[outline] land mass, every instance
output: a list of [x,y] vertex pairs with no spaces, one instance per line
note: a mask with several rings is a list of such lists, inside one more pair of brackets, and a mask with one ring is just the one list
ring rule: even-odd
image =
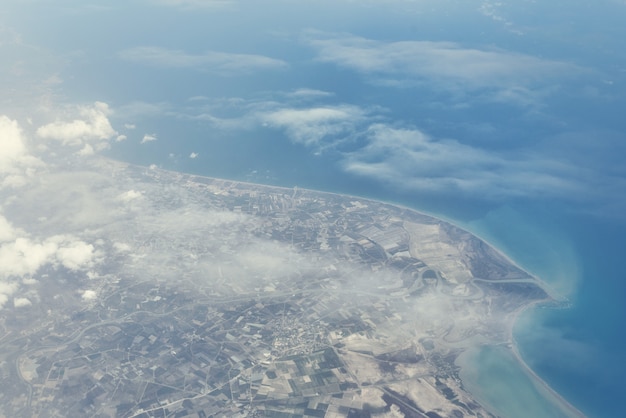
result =
[[40,179],[29,194],[4,206],[13,224],[41,237],[72,234],[92,246],[94,262],[82,268],[56,264],[43,265],[30,279],[38,300],[29,307],[7,306],[0,313],[0,368],[3,390],[0,394],[0,413],[5,416],[74,417],[214,417],[225,416],[324,417],[490,417],[495,415],[465,390],[455,359],[466,349],[482,344],[512,344],[511,327],[515,315],[530,304],[552,300],[537,279],[517,267],[497,251],[468,232],[443,221],[405,208],[350,196],[260,185],[188,175],[99,159]]

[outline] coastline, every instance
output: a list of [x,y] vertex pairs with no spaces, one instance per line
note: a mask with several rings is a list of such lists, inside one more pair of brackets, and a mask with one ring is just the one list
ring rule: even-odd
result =
[[557,392],[530,367],[523,358],[519,349],[518,343],[515,339],[513,333],[514,327],[521,314],[532,309],[537,309],[542,303],[542,301],[537,301],[527,305],[524,307],[519,309],[512,315],[509,327],[509,332],[510,348],[514,356],[526,373],[532,377],[532,378],[551,399],[555,403],[571,415],[567,416],[585,418],[584,414],[576,408],[573,405]]
[[[516,359],[527,374],[531,376],[535,383],[539,385],[546,396],[549,399],[563,410],[568,413],[567,417],[576,418],[585,418],[586,416],[573,405],[557,392],[530,367],[523,358],[519,350],[518,344],[513,338],[511,345],[511,350]],[[533,304],[520,311],[516,318],[523,312],[531,308],[536,308],[536,305]]]
[[[188,176],[192,179],[199,178],[272,188],[280,190],[293,192],[302,191],[333,195],[386,204],[404,210],[430,217],[440,222],[447,223],[474,236],[486,244],[510,264],[529,274],[536,285],[546,292],[550,298],[531,302],[510,314],[507,323],[508,341],[501,343],[492,344],[492,346],[506,346],[514,358],[521,371],[526,374],[540,392],[544,399],[557,407],[569,417],[581,417],[585,416],[553,389],[539,376],[530,367],[523,359],[513,334],[513,330],[518,317],[524,312],[531,308],[535,308],[539,305],[554,302],[567,302],[567,298],[554,296],[555,291],[549,285],[535,274],[530,272],[521,266],[481,234],[466,225],[462,225],[439,214],[431,213],[396,203],[373,198],[343,193],[304,188],[296,186],[292,187],[273,185],[223,178],[208,176],[165,169],[157,167],[156,170],[173,174]],[[104,157],[105,159],[117,164],[122,164],[151,170],[155,168],[128,163]],[[487,409],[492,409],[491,405],[473,391],[467,391],[487,405]],[[475,348],[480,349],[491,344],[485,344]],[[462,379],[462,383],[466,384],[466,379]]]
[[[536,309],[546,301],[535,301],[519,309],[511,314],[507,322],[508,328],[509,340],[503,343],[487,343],[466,349],[458,356],[455,363],[459,368],[459,375],[464,389],[474,397],[487,409],[497,415],[501,414],[501,408],[498,407],[482,393],[478,376],[470,376],[477,368],[479,354],[482,350],[495,349],[503,350],[509,355],[540,397],[553,408],[559,411],[559,417],[570,418],[583,418],[587,416],[557,392],[526,363],[519,349],[518,344],[513,335],[513,327],[521,314],[531,309]],[[523,413],[514,417],[522,418],[530,415]],[[555,416],[550,413],[546,418]],[[502,415],[507,417],[510,415]]]
[[524,372],[533,382],[542,393],[544,397],[564,412],[566,417],[579,418],[585,418],[586,416],[572,404],[555,390],[528,365],[520,351],[518,343],[514,336],[514,328],[519,318],[523,313],[554,302],[561,303],[571,303],[568,297],[559,294],[549,284],[534,273],[528,270],[519,264],[508,255],[478,232],[464,225],[460,226],[444,217],[436,215],[428,214],[428,215],[452,224],[472,234],[485,243],[493,249],[510,263],[530,275],[539,287],[546,292],[550,299],[534,301],[520,308],[511,314],[507,325],[508,331],[508,337],[507,348],[511,353],[520,367]]

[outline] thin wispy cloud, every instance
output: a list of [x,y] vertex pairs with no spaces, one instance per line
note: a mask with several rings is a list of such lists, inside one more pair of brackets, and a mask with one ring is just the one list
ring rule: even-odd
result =
[[503,3],[499,1],[484,0],[478,9],[480,13],[496,22],[501,24],[509,31],[517,35],[524,35],[524,31],[516,25],[507,17],[505,12],[502,9]]
[[[303,107],[278,107],[274,110],[254,113],[244,118],[258,121],[267,127],[281,130],[293,142],[307,145],[315,155],[328,149],[338,154],[338,164],[348,173],[375,181],[403,192],[431,192],[441,194],[460,194],[493,201],[514,198],[538,198],[549,197],[566,201],[588,202],[589,207],[596,205],[605,207],[613,205],[621,208],[626,204],[617,192],[626,186],[620,178],[621,172],[612,173],[613,168],[601,165],[608,160],[605,155],[595,156],[601,147],[582,146],[589,141],[580,140],[575,144],[571,138],[543,142],[543,147],[521,145],[513,149],[499,150],[464,143],[459,140],[434,137],[414,127],[397,127],[381,109],[365,109],[351,104]],[[350,141],[350,147],[344,147],[345,141]]]
[[305,88],[301,88],[290,92],[286,93],[286,97],[293,99],[308,100],[317,100],[322,98],[326,98],[334,96],[334,94],[330,92],[316,89]]
[[239,2],[236,0],[154,0],[156,4],[160,4],[160,5],[177,7],[183,9],[188,9],[193,10],[197,9],[206,10],[217,10],[224,9],[232,7]]
[[621,192],[626,188],[626,184],[620,164],[602,156],[594,155],[594,148],[603,148],[558,141],[545,141],[543,146],[521,146],[515,149],[501,150],[489,149],[462,143],[456,140],[433,137],[415,128],[398,128],[382,123],[371,124],[361,135],[362,147],[342,154],[340,164],[346,172],[384,184],[399,191],[435,193],[440,196],[445,195],[464,196],[485,201],[500,202],[515,199],[555,199],[562,202],[575,202],[578,209],[605,217],[623,219],[626,202]]
[[[618,214],[626,204],[619,191],[625,187],[622,171],[610,173],[620,166],[617,162],[608,167],[606,155],[594,156],[604,148],[600,146],[590,149],[589,133],[578,138],[544,139],[525,145],[495,149],[484,143],[467,143],[464,138],[444,138],[429,134],[410,123],[396,120],[387,108],[365,107],[344,103],[338,103],[334,95],[315,90],[301,89],[288,92],[278,92],[273,96],[260,99],[223,98],[203,100],[201,104],[169,116],[203,122],[223,132],[240,132],[243,136],[262,128],[276,130],[291,142],[304,145],[314,154],[333,153],[336,162],[347,173],[383,184],[400,192],[423,192],[460,195],[492,201],[502,201],[512,198],[530,199],[547,197],[581,203],[591,211],[602,210]],[[515,88],[504,88],[493,93],[494,100],[507,101],[514,95],[518,101],[536,99],[536,93],[523,87]],[[617,137],[613,149],[620,143]]]
[[349,35],[337,36],[314,34],[306,41],[317,51],[317,60],[351,69],[368,77],[375,82],[399,87],[416,86],[434,86],[446,90],[463,90],[529,88],[567,76],[580,73],[585,70],[571,63],[545,59],[526,54],[494,48],[484,48],[468,47],[452,42],[430,41],[402,41],[386,42]]
[[[172,109],[172,104],[167,102],[148,102],[135,100],[116,108],[116,113],[128,118],[161,117],[165,115],[171,115]],[[129,123],[124,124],[124,128],[128,130],[134,130],[137,128],[135,124]]]
[[386,183],[398,189],[450,193],[462,192],[471,195],[478,195],[488,199],[508,197],[522,197],[542,195],[552,195],[562,197],[576,195],[584,190],[585,186],[574,173],[576,169],[565,163],[528,153],[514,154],[500,153],[466,145],[454,140],[437,140],[416,129],[397,129],[384,124],[374,124],[364,133],[367,143],[362,148],[346,154],[342,164],[347,172]]
[[[534,153],[530,150],[500,152],[466,144],[454,139],[435,138],[415,128],[396,128],[382,109],[368,109],[349,104],[300,106],[266,102],[255,107],[243,106],[247,112],[237,118],[225,120],[205,115],[204,120],[221,129],[254,129],[255,125],[282,131],[290,141],[305,145],[315,154],[330,150],[338,154],[338,162],[346,172],[382,183],[403,191],[420,191],[444,193],[463,193],[467,195],[479,195],[487,199],[498,199],[514,197],[533,197],[545,195],[568,198],[581,195],[589,188],[592,175],[589,180],[555,152]],[[345,145],[347,140],[350,145],[347,151]]]
[[145,134],[142,139],[140,143],[143,144],[150,142],[156,141],[157,140],[157,136],[154,134]]
[[156,67],[181,69],[186,68],[200,70],[224,76],[246,74],[261,70],[273,70],[282,69],[288,66],[285,61],[261,55],[232,53],[213,51],[208,51],[198,54],[193,54],[183,51],[150,46],[142,46],[121,51],[119,55],[122,59]]
[[[300,89],[292,92],[280,92],[276,94],[281,100],[264,98],[260,100],[226,99],[208,100],[200,106],[186,109],[172,116],[182,119],[201,121],[223,131],[250,131],[262,128],[268,128],[283,131],[292,142],[304,144],[319,150],[320,147],[333,146],[339,138],[349,140],[359,125],[366,121],[376,119],[372,109],[348,104],[334,104],[330,105],[316,104],[321,99],[333,97],[331,93],[309,89]],[[224,112],[229,116],[221,116]]]
[[348,136],[352,133],[357,125],[365,119],[366,111],[358,106],[341,105],[337,106],[325,106],[306,108],[283,108],[257,115],[266,126],[284,129],[291,140],[300,143],[319,146],[327,137],[336,140],[339,135]]

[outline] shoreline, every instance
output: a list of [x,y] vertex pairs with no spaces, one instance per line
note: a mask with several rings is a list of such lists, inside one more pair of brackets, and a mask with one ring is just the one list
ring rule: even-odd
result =
[[474,390],[479,384],[477,376],[472,377],[465,375],[464,371],[482,369],[473,366],[475,354],[486,348],[500,348],[510,354],[521,373],[525,375],[539,396],[546,402],[562,413],[562,417],[573,418],[586,418],[586,415],[561,395],[534,371],[524,359],[519,349],[518,343],[513,334],[513,329],[520,315],[532,309],[536,309],[551,300],[547,299],[535,301],[518,309],[509,315],[507,322],[508,340],[500,342],[488,342],[465,348],[454,362],[459,369],[459,376],[464,390],[476,399],[482,406],[496,415],[500,417],[500,408],[496,407],[480,390]]
[[585,418],[586,416],[553,388],[532,369],[524,359],[519,349],[518,342],[514,339],[513,331],[515,324],[523,313],[532,309],[536,309],[542,305],[542,301],[537,301],[519,309],[513,313],[509,326],[509,331],[510,349],[516,360],[523,370],[543,392],[551,401],[561,409],[568,413],[570,418]]
[[[192,177],[196,177],[219,181],[225,181],[249,185],[280,189],[286,191],[297,191],[301,190],[316,193],[320,193],[353,198],[368,201],[390,205],[404,210],[408,210],[424,216],[428,216],[439,221],[444,222],[469,233],[485,243],[502,257],[509,263],[531,276],[546,293],[553,299],[560,302],[566,302],[570,300],[564,296],[558,297],[555,295],[556,291],[545,281],[536,274],[521,265],[495,245],[481,233],[476,231],[468,226],[460,223],[441,214],[429,212],[422,209],[418,209],[395,202],[377,199],[373,197],[362,196],[345,193],[327,191],[297,186],[290,187],[286,186],[274,185],[205,175],[166,169],[157,166],[156,170],[174,174],[182,174]],[[99,158],[119,164],[143,168],[149,170],[154,170],[154,167],[120,161],[110,157],[99,156]]]
[[[127,167],[136,167],[152,171],[153,170],[172,174],[189,176],[191,178],[202,178],[217,181],[222,181],[254,186],[272,188],[285,191],[302,191],[340,196],[389,205],[404,210],[430,217],[439,222],[444,222],[470,234],[486,244],[509,263],[528,274],[536,285],[546,292],[548,298],[532,302],[511,313],[507,321],[508,341],[492,344],[484,344],[474,347],[478,349],[487,346],[496,346],[505,344],[512,354],[521,371],[526,374],[544,399],[549,402],[569,416],[582,418],[586,416],[560,395],[529,366],[523,358],[513,334],[515,324],[522,313],[532,308],[552,302],[569,302],[568,298],[561,296],[556,297],[554,289],[546,282],[520,265],[481,234],[468,227],[446,217],[440,214],[436,214],[393,202],[344,193],[305,188],[297,186],[291,187],[265,184],[233,179],[223,178],[165,169],[160,167],[144,166],[100,156],[104,160],[117,164],[121,164]],[[487,409],[496,409],[487,402]],[[478,398],[474,392],[468,390],[469,393]],[[462,369],[462,365],[457,365]]]

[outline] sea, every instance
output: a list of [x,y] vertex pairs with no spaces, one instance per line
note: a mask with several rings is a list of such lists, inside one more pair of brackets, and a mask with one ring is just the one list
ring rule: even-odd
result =
[[[622,416],[621,401],[626,388],[623,377],[626,372],[623,356],[626,339],[623,322],[626,317],[626,286],[622,261],[626,247],[626,227],[618,222],[572,211],[549,202],[536,202],[529,206],[500,208],[482,219],[459,223],[497,247],[525,269],[545,282],[561,304],[537,306],[527,310],[517,320],[514,330],[516,345],[525,364],[556,392],[585,415],[596,418]],[[517,399],[526,392],[516,386],[525,380],[510,372],[510,366],[523,371],[515,357],[508,351],[486,347],[474,357],[479,371],[474,375],[480,387],[504,379],[510,386],[509,399]],[[565,417],[570,416],[546,406],[542,414],[528,414],[528,405],[542,405],[538,398],[534,403],[530,400],[518,409],[518,403],[511,401],[502,408],[503,416],[520,417],[526,416]],[[488,400],[495,405],[501,405],[501,395],[496,391],[492,391]],[[535,392],[550,400],[551,396],[540,390]],[[531,376],[533,387],[542,389]]]
[[623,378],[626,374],[624,321],[626,316],[626,226],[623,222],[548,199],[495,202],[478,198],[409,192],[346,174],[332,155],[314,155],[303,146],[261,134],[254,140],[239,137],[223,138],[189,135],[197,140],[183,140],[174,128],[163,125],[162,130],[173,129],[161,137],[176,138],[157,147],[129,143],[112,149],[108,156],[127,162],[144,165],[155,164],[162,168],[200,175],[290,187],[300,187],[359,196],[399,204],[449,221],[477,235],[501,251],[522,268],[544,281],[557,303],[529,308],[519,316],[514,328],[515,345],[524,363],[508,348],[500,346],[479,347],[466,353],[462,359],[464,384],[480,399],[504,417],[566,417],[575,415],[558,406],[558,400],[547,386],[589,418],[624,416],[622,401],[626,388]]

